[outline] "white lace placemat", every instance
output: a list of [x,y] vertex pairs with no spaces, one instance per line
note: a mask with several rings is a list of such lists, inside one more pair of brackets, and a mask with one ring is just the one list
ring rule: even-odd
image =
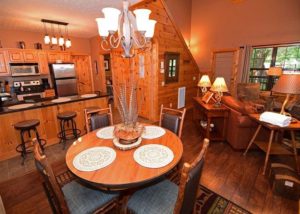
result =
[[75,157],[73,160],[73,164],[76,169],[82,171],[94,171],[105,167],[109,165],[114,161],[116,157],[116,153],[112,148],[108,147],[95,147],[84,150],[77,155]]
[[52,100],[51,102],[56,103],[66,102],[71,100],[71,98],[65,97],[60,97],[60,98]]
[[90,98],[95,97],[98,95],[96,94],[85,94],[80,96],[82,97],[80,98]]
[[166,132],[163,128],[156,126],[145,126],[145,129],[142,135],[142,138],[147,139],[152,139],[157,138],[163,136]]
[[156,144],[149,144],[139,147],[134,153],[134,160],[139,164],[142,166],[149,168],[160,168],[165,166],[172,162],[174,155],[172,150],[165,146]]
[[114,126],[108,126],[110,127],[106,127],[99,130],[96,134],[96,135],[98,138],[107,139],[113,139],[114,137]]

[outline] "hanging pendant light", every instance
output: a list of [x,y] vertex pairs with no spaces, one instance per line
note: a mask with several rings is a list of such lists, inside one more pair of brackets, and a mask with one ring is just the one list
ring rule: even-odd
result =
[[53,25],[51,24],[52,33],[51,42],[52,45],[57,45],[57,39],[55,35],[54,34]]
[[66,24],[65,28],[65,32],[66,38],[68,38],[65,43],[66,48],[70,48],[72,44],[68,34],[68,28]]
[[60,35],[61,35],[58,41],[59,46],[63,46],[64,44],[64,37],[62,36],[61,29],[58,24]]
[[46,45],[50,44],[50,36],[48,34],[46,24],[44,21],[43,25],[44,24],[45,35],[44,38],[44,42]]
[[[50,44],[51,46],[58,45],[62,48],[64,45],[66,48],[70,48],[72,44],[68,34],[68,29],[67,27],[69,23],[58,21],[51,20],[45,19],[41,19],[41,23],[42,21],[44,23],[44,27],[45,33],[44,40],[45,44]],[[46,23],[51,24],[51,36],[48,35],[47,28],[46,24],[48,24]],[[57,25],[57,30],[58,38],[55,34],[55,25]],[[63,26],[65,26],[65,34],[64,36],[62,30]]]

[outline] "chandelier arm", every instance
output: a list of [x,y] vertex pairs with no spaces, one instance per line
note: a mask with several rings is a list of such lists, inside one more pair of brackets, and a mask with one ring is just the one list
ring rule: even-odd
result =
[[102,39],[101,43],[99,44],[101,44],[101,48],[106,51],[110,51],[112,49],[108,48],[104,48],[106,47],[103,45],[109,46],[109,44],[107,40],[108,39]]
[[[147,42],[145,37],[142,33],[138,31],[136,22],[136,18],[135,17],[132,13],[133,12],[129,12],[128,15],[129,20],[132,27],[131,30],[132,38],[134,42],[134,43],[138,48],[142,48],[145,47],[145,46]],[[141,36],[143,40],[141,43],[140,41],[136,36],[136,32],[138,32]]]
[[109,42],[112,48],[114,48],[114,49],[118,47],[120,44],[121,39],[119,35],[117,38],[113,35],[111,35],[109,39]]

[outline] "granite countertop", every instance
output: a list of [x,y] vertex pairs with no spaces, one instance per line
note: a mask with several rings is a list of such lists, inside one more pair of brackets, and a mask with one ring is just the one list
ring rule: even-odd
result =
[[[69,96],[70,100],[63,102],[56,103],[51,101],[58,98],[45,98],[40,100],[40,102],[30,101],[18,101],[6,102],[5,101],[4,106],[0,107],[0,115],[3,114],[11,113],[16,112],[23,111],[40,108],[57,105],[68,103],[75,102],[92,99],[103,97],[107,97],[108,95],[105,93],[97,92],[95,92],[93,93],[98,95],[93,97],[88,97],[86,98],[81,95],[71,96]],[[32,106],[27,108],[17,109],[11,109],[7,108],[10,106],[17,105],[20,104],[35,104]]]

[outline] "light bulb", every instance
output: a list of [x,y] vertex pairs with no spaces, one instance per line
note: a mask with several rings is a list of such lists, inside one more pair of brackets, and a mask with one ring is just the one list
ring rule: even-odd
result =
[[46,45],[50,44],[50,42],[51,40],[49,35],[47,33],[44,37],[44,42]]
[[54,35],[51,39],[52,46],[53,45],[57,45],[57,41],[58,42],[56,37]]
[[65,44],[66,48],[70,48],[71,46],[71,40],[69,39],[68,40],[67,39]]
[[63,36],[61,36],[58,41],[59,46],[63,46],[64,44],[64,40]]

